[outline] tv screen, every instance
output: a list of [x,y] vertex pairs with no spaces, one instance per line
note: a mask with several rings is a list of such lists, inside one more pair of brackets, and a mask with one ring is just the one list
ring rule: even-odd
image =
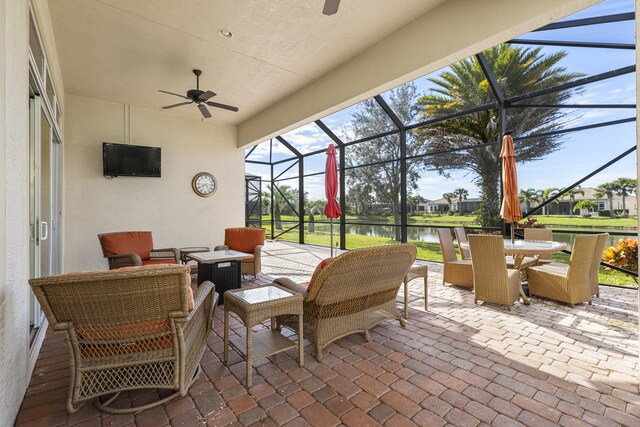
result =
[[161,177],[161,149],[158,147],[150,147],[124,144],[108,143],[103,143],[103,172],[104,176],[128,176],[151,177]]

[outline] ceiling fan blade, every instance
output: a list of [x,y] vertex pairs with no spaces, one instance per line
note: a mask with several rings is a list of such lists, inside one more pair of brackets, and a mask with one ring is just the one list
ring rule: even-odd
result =
[[224,109],[235,112],[239,111],[239,109],[237,107],[219,103],[209,101],[205,103],[210,106],[219,108]]
[[340,0],[325,0],[325,2],[323,10],[323,14],[328,15],[333,15],[333,14],[337,13],[340,2]]
[[166,106],[162,107],[164,109],[169,109],[185,105],[188,105],[192,103],[192,101],[190,102],[183,102]]
[[205,92],[199,96],[199,99],[203,101],[206,101],[211,98],[217,95],[215,93],[211,91],[207,91]]
[[190,99],[189,98],[183,95],[177,94],[175,93],[162,90],[157,90],[160,92],[176,96],[186,99]]
[[208,109],[207,109],[205,105],[201,104],[199,104],[198,107],[202,114],[204,118],[211,118],[212,116]]

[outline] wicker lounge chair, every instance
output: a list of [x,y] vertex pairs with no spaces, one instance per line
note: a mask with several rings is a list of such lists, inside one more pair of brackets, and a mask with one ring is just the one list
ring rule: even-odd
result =
[[598,275],[600,264],[602,260],[602,256],[606,246],[609,236],[608,232],[602,234],[598,234],[598,239],[596,245],[593,261],[591,267],[590,275],[591,289],[591,296],[595,295],[599,297],[599,279]]
[[[402,327],[406,324],[396,305],[396,297],[405,277],[416,257],[416,246],[408,244],[394,245],[356,249],[341,255],[324,267],[309,286],[308,290],[285,278],[276,279],[274,283],[304,295],[304,337],[316,345],[316,359],[321,361],[323,349],[330,343],[342,337],[360,332],[364,333],[366,341],[370,340],[369,329],[383,321],[392,319],[399,320]],[[279,316],[277,320],[278,327],[285,326],[297,331],[297,318],[293,316]]]
[[[524,228],[524,240],[553,241],[553,234],[551,229],[541,228]],[[544,255],[536,256],[538,263],[547,263],[552,262],[552,255]]]
[[[135,267],[109,271],[76,273],[33,279],[29,282],[54,332],[64,334],[70,350],[71,370],[67,408],[70,413],[76,412],[87,400],[94,399],[97,407],[105,412],[118,414],[138,412],[164,403],[176,397],[186,395],[188,389],[200,372],[199,363],[204,351],[218,297],[212,282],[205,282],[198,287],[194,300],[190,285],[189,267],[181,265]],[[155,388],[176,391],[168,397],[133,408],[117,409],[111,406],[122,391]],[[99,397],[113,395],[102,402]]]
[[180,257],[179,251],[175,248],[154,249],[152,234],[150,231],[130,231],[128,232],[116,232],[99,234],[98,236],[104,257],[108,260],[109,269],[117,269],[122,267],[148,265],[156,264],[179,263]]
[[443,275],[443,284],[448,283],[468,287],[473,287],[473,273],[471,260],[458,260],[456,254],[452,238],[450,229],[446,228],[440,228],[437,230],[443,257],[444,268]]
[[520,298],[519,292],[521,287],[519,270],[507,268],[504,252],[504,241],[502,236],[484,235],[471,235],[469,239],[469,245],[474,255],[472,259],[474,284],[474,300],[477,305],[478,300],[505,305],[510,311],[514,302]]
[[598,242],[599,235],[580,235],[576,237],[569,265],[554,262],[534,267],[528,268],[529,288],[530,294],[551,299],[572,305],[583,302],[591,304],[592,288],[592,266]]

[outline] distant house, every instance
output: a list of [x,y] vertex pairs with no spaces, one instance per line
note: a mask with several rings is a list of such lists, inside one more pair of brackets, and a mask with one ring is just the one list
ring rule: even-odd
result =
[[452,204],[452,209],[456,212],[463,214],[469,214],[475,212],[479,207],[481,202],[481,198],[468,198],[461,201],[457,201],[457,198]]
[[[584,191],[584,195],[576,194],[574,205],[583,200],[588,200],[594,203],[597,207],[592,211],[588,213],[597,217],[599,211],[609,211],[612,209],[621,213],[623,208],[622,203],[622,197],[618,195],[613,195],[613,208],[609,205],[609,200],[605,197],[595,197],[596,189],[587,187],[580,189]],[[558,203],[553,202],[544,207],[535,214],[564,215],[570,215],[570,203],[567,196],[563,199],[560,199]],[[636,195],[626,196],[626,208],[629,216],[637,216],[638,211],[637,204],[637,199]],[[522,205],[523,212],[526,211],[526,205]],[[573,215],[581,213],[575,210]],[[532,205],[532,209],[538,205]]]
[[447,213],[451,207],[449,203],[446,199],[442,198],[437,200],[429,201],[426,205],[426,213]]

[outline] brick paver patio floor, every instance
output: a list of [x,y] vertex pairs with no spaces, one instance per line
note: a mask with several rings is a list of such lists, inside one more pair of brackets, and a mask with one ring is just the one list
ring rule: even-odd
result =
[[[584,304],[572,307],[534,298],[530,307],[517,303],[511,312],[494,305],[474,305],[472,291],[441,284],[441,265],[429,262],[429,312],[423,310],[422,287],[419,279],[410,284],[411,310],[406,329],[397,322],[386,322],[371,330],[372,341],[367,343],[360,334],[344,338],[328,346],[323,363],[317,363],[312,345],[306,345],[305,367],[298,367],[295,349],[254,363],[253,388],[244,388],[245,363],[231,350],[229,365],[222,364],[222,308],[216,310],[216,321],[201,363],[204,372],[186,395],[165,405],[133,415],[103,415],[89,402],[75,414],[68,415],[65,408],[69,380],[68,351],[62,336],[47,335],[16,424],[23,426],[54,426],[65,425],[92,426],[223,426],[228,425],[347,426],[389,425],[455,426],[581,426],[640,426],[640,408],[638,350],[638,292],[604,286],[592,306]],[[281,275],[300,281],[308,280],[316,264],[328,255],[328,249],[269,241],[264,248],[264,274],[257,280],[243,283],[248,286],[264,284]],[[121,405],[139,404],[158,397],[156,390],[131,393],[121,399]],[[233,317],[232,331],[242,333],[241,324]]]

